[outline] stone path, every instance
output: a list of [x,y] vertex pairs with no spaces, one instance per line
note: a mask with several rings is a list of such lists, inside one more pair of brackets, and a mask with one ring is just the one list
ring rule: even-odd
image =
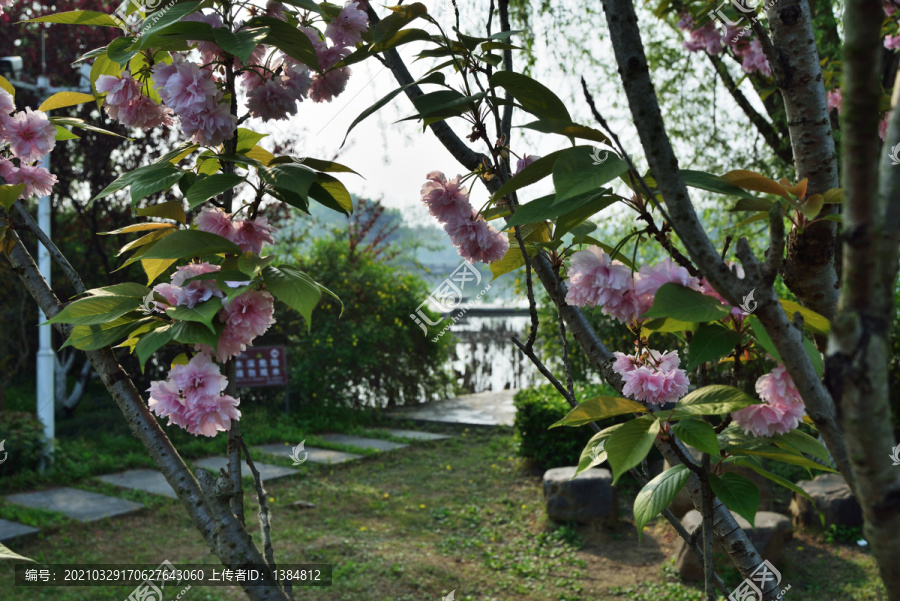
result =
[[[308,447],[304,447],[307,454],[307,460],[313,463],[330,464],[337,464],[362,458],[362,455],[343,452],[334,450]],[[256,451],[275,456],[290,458],[291,454],[292,448],[289,444],[275,444],[262,445],[253,448]]]
[[326,442],[350,446],[367,449],[373,449],[379,451],[389,451],[407,447],[407,444],[396,443],[378,439],[359,437],[341,434],[322,434],[317,437]]
[[[38,492],[9,495],[5,498],[11,503],[60,512],[73,519],[85,522],[132,513],[143,508],[141,504],[104,495],[70,488],[58,488]],[[120,487],[165,496],[174,499],[178,497],[159,470],[135,469],[120,473],[98,476],[98,480]],[[318,437],[326,442],[385,452],[407,447],[409,445],[377,439],[352,436],[341,434],[323,434]],[[362,459],[363,455],[321,448],[305,448],[307,461],[323,464],[337,464]],[[0,519],[0,542],[18,541],[36,536],[41,530],[9,521]],[[271,481],[297,474],[299,470],[293,468],[255,462],[256,467],[263,481]],[[429,441],[449,438],[445,435],[417,431],[385,428],[380,430],[386,434],[412,441]],[[277,443],[255,447],[256,452],[289,458],[293,449],[290,445]],[[227,464],[226,457],[209,457],[192,463],[197,467],[217,472]],[[245,461],[242,467],[242,474],[249,477],[253,474]]]
[[71,518],[83,522],[90,522],[109,517],[129,514],[144,508],[142,504],[85,491],[65,487],[42,491],[10,495],[5,498],[10,502],[33,508],[37,508],[61,512]]
[[516,390],[500,390],[460,396],[455,398],[408,407],[397,408],[385,414],[390,417],[426,421],[458,423],[468,425],[513,426],[516,411],[512,401]]

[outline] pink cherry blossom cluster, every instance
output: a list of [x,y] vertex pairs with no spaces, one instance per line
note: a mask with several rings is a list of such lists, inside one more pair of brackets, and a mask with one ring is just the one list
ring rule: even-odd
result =
[[573,253],[569,270],[567,301],[571,305],[601,307],[603,313],[625,323],[630,323],[637,319],[651,307],[656,293],[663,284],[673,283],[699,290],[699,280],[688,273],[687,269],[676,264],[668,257],[656,265],[642,267],[639,272],[633,275],[630,269],[618,260],[614,260],[603,250],[597,247],[590,248]]
[[614,352],[616,359],[613,365],[613,370],[622,377],[624,385],[622,391],[625,396],[653,405],[661,405],[678,400],[688,392],[689,384],[686,372],[679,368],[680,360],[676,350],[663,353],[650,349],[643,349],[640,355],[626,355],[620,352]]
[[229,431],[232,420],[238,420],[242,414],[237,408],[240,400],[224,393],[227,385],[227,378],[220,373],[219,367],[206,354],[198,353],[192,357],[186,365],[176,365],[171,369],[168,379],[152,382],[149,389],[150,397],[148,403],[150,410],[161,417],[169,417],[168,425],[176,424],[192,434],[212,437],[221,431]]
[[760,377],[757,381],[755,387],[757,393],[764,402],[733,412],[732,416],[740,428],[747,434],[770,437],[776,434],[784,434],[798,427],[805,413],[805,406],[790,375],[780,362],[773,371]]
[[0,0],[0,15],[1,17],[4,13],[4,9],[6,8],[10,8],[15,0]]
[[174,122],[171,109],[159,105],[147,95],[143,93],[141,85],[134,79],[129,71],[124,71],[121,77],[102,75],[98,77],[95,85],[98,92],[106,95],[104,102],[104,109],[110,118],[118,121],[127,127],[146,129],[162,126],[171,126]]
[[[26,199],[36,195],[49,195],[57,177],[37,163],[55,147],[57,129],[49,120],[46,113],[27,108],[23,111],[16,112],[13,96],[0,88],[0,177],[7,184],[16,185],[24,183],[25,187],[19,198]],[[18,164],[12,161],[17,160]]]
[[258,217],[254,219],[232,219],[232,215],[219,208],[204,209],[193,221],[199,230],[216,234],[225,238],[239,246],[245,252],[260,253],[265,245],[274,243],[273,228],[265,217]]
[[836,88],[831,90],[826,93],[826,101],[829,112],[836,109],[840,115],[842,107],[842,93],[840,88]]
[[441,223],[460,255],[471,263],[479,262],[490,263],[498,261],[505,256],[509,248],[509,241],[506,235],[492,227],[470,204],[468,190],[460,185],[461,176],[448,180],[442,172],[434,171],[427,175],[427,182],[421,187],[421,198],[431,214]]
[[701,27],[695,29],[695,20],[688,12],[681,15],[677,25],[679,29],[690,33],[690,39],[683,42],[683,48],[691,52],[704,51],[711,55],[721,54],[727,46],[731,47],[736,57],[740,59],[742,67],[747,74],[757,72],[767,77],[771,77],[771,68],[762,50],[761,45],[758,39],[748,40],[743,39],[743,28],[727,25],[724,35],[712,20]]

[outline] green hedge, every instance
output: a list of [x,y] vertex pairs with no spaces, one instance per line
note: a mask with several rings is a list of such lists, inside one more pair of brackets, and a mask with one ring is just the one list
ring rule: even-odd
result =
[[[566,401],[552,385],[546,384],[541,386],[518,391],[514,398],[516,413],[514,427],[519,445],[519,455],[531,459],[544,469],[565,466],[577,465],[582,451],[593,434],[589,426],[582,426],[577,428],[563,427],[548,429],[550,425],[562,418],[569,412],[570,407]],[[576,398],[581,401],[603,395],[613,395],[618,396],[612,388],[606,385],[587,384],[575,387]],[[602,428],[626,419],[612,418],[600,423]]]
[[0,460],[6,457],[4,461],[0,466],[0,476],[9,476],[23,471],[36,469],[39,465],[44,442],[43,426],[34,414],[24,412],[2,411],[0,415],[0,441],[4,441],[4,451],[0,453]]

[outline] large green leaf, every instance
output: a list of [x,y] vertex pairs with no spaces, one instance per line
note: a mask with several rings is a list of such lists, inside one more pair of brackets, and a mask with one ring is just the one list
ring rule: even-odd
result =
[[195,230],[178,230],[170,234],[161,240],[155,243],[145,252],[141,255],[140,259],[179,259],[212,255],[221,253],[236,254],[242,254],[241,249],[234,243],[222,237],[212,233]]
[[745,457],[737,457],[735,458],[729,458],[731,463],[751,469],[757,473],[778,484],[808,499],[815,507],[815,503],[812,498],[805,490],[783,477],[773,473],[757,465]]
[[652,307],[642,317],[669,317],[680,321],[693,322],[706,322],[717,321],[730,314],[730,309],[714,298],[675,283],[665,283],[656,293]]
[[660,422],[650,415],[627,422],[618,429],[606,440],[605,447],[614,478],[613,483],[623,474],[640,463],[646,456],[652,447],[660,428]]
[[308,331],[311,327],[312,311],[318,303],[321,297],[320,286],[306,274],[295,267],[287,265],[282,265],[277,267],[270,266],[263,268],[263,276],[267,289],[277,298],[301,314],[306,319]]
[[675,423],[672,429],[674,434],[685,443],[697,449],[714,457],[719,457],[719,452],[718,441],[716,433],[714,429],[709,423],[702,419],[697,417],[687,417]]
[[181,202],[169,201],[142,208],[136,209],[135,214],[139,216],[147,216],[164,218],[174,220],[182,224],[186,224],[187,218]]
[[760,499],[760,492],[756,484],[746,478],[730,472],[726,472],[720,476],[713,474],[709,475],[710,486],[713,492],[727,507],[743,517],[753,526]]
[[168,324],[144,334],[139,338],[134,350],[138,358],[142,371],[147,360],[151,356],[160,348],[169,342],[174,338],[174,324]]
[[732,352],[741,339],[741,334],[717,324],[701,324],[694,333],[689,344],[688,355],[689,359],[686,369],[691,371],[702,363],[716,361]]
[[269,35],[270,31],[269,27],[257,27],[243,28],[236,32],[232,32],[227,28],[222,27],[213,29],[215,41],[223,50],[239,58],[243,63],[247,63],[252,53],[261,42]]
[[291,163],[276,165],[272,167],[259,167],[258,172],[262,181],[272,186],[295,193],[306,199],[308,195],[310,187],[317,179],[317,173],[308,167],[298,164]]
[[307,36],[299,34],[297,28],[276,18],[260,16],[252,18],[246,23],[246,27],[268,27],[269,32],[265,39],[266,43],[276,47],[291,57],[313,70],[319,70],[320,66],[314,46]]
[[596,129],[571,122],[555,119],[543,119],[521,126],[521,127],[545,133],[553,133],[565,136],[590,140],[601,143],[608,144],[610,141],[606,135]]
[[162,191],[167,190],[185,175],[185,171],[174,166],[169,163],[165,163],[159,169],[143,173],[133,179],[130,185],[130,192],[132,203],[135,204],[143,198]]
[[742,391],[734,387],[723,385],[709,385],[691,392],[676,403],[675,414],[714,415],[729,413],[760,402]]
[[[93,201],[102,198],[112,193],[131,185],[136,180],[152,173],[159,172],[161,178],[164,174],[171,173],[173,166],[167,162],[163,163],[156,163],[144,166],[122,175],[105,188],[90,201]],[[153,177],[147,177],[148,180],[152,181]]]
[[595,421],[599,421],[614,416],[630,413],[647,413],[646,407],[639,403],[625,398],[606,396],[599,396],[583,402],[573,409],[563,418],[551,425],[550,428],[561,426],[568,426],[577,427]]
[[590,146],[577,146],[566,150],[559,156],[553,168],[553,179],[555,190],[555,204],[560,205],[573,198],[596,191],[606,184],[628,171],[628,164],[618,156],[609,156],[608,159],[599,164],[593,159],[594,148]]
[[771,442],[781,448],[811,455],[825,461],[830,461],[828,450],[819,440],[799,430],[793,430],[784,434],[776,434],[771,437]]
[[221,173],[209,176],[196,182],[189,189],[186,195],[186,199],[191,210],[207,200],[232,189],[245,180],[242,176],[231,173]]
[[510,178],[506,183],[502,185],[492,197],[493,200],[498,200],[522,188],[537,182],[551,174],[554,166],[557,160],[564,150],[553,152],[534,161],[517,174]]
[[215,348],[224,325],[220,322],[216,322],[216,333],[211,333],[207,327],[197,322],[185,321],[180,321],[172,325],[173,340],[185,344],[205,344]]
[[91,325],[78,325],[73,327],[70,335],[62,347],[72,346],[80,350],[98,350],[114,344],[128,337],[133,331],[152,320],[149,318],[134,320],[131,315],[127,314],[119,318],[107,323]]
[[63,323],[77,325],[88,325],[103,324],[114,320],[129,312],[136,310],[140,305],[140,300],[134,297],[122,296],[98,295],[100,296],[92,296],[75,301],[68,305],[58,314],[47,323]]
[[8,211],[13,204],[24,191],[27,185],[23,183],[22,184],[8,185],[0,185],[0,205]]
[[[773,460],[800,466],[811,470],[813,469],[830,472],[837,472],[835,470],[811,460],[798,453],[785,450],[775,450],[755,449],[735,448],[730,451],[735,454],[741,453],[768,458]],[[773,449],[779,447],[769,447]]]
[[762,347],[779,362],[781,362],[781,357],[764,327],[756,316],[750,315],[748,319],[755,338]]
[[352,212],[352,197],[342,182],[332,176],[325,173],[318,173],[315,182],[309,187],[308,196],[323,205],[331,209],[349,216]]
[[86,94],[81,92],[67,91],[62,91],[54,94],[43,102],[38,109],[39,111],[48,112],[55,109],[67,107],[94,101],[95,97],[91,94]]
[[607,460],[607,454],[604,449],[605,445],[605,440],[609,436],[594,440],[598,437],[596,434],[582,451],[577,468],[573,476],[573,478],[582,472],[586,470],[602,464]]
[[167,308],[166,312],[171,318],[182,321],[189,321],[201,323],[207,326],[211,332],[216,332],[212,322],[218,312],[222,307],[222,300],[217,297],[213,297],[207,301],[196,305],[194,307],[180,306]]
[[718,176],[700,171],[686,170],[682,170],[682,176],[686,185],[692,187],[725,195],[738,197],[752,200],[756,200],[757,198],[745,190],[723,180]]
[[640,540],[643,527],[669,505],[684,485],[690,474],[685,465],[679,464],[666,470],[648,482],[641,490],[635,498],[633,509],[638,535]]
[[571,122],[571,117],[563,101],[547,87],[528,76],[512,71],[498,71],[490,78],[489,83],[492,87],[502,87],[529,112],[541,119],[559,120]]
[[519,206],[507,222],[504,229],[508,229],[518,225],[522,225],[550,220],[579,210],[590,205],[598,211],[615,202],[617,198],[608,194],[608,189],[592,190],[577,197],[571,197],[562,203],[557,203],[554,195],[545,196],[534,200],[526,204]]
[[793,301],[783,299],[779,299],[782,306],[789,319],[792,320],[795,312],[799,312],[804,320],[804,327],[815,334],[824,335],[828,335],[830,328],[830,323],[825,317]]
[[91,25],[113,27],[120,27],[121,23],[117,21],[108,14],[100,12],[87,10],[75,10],[43,16],[27,20],[26,22],[38,22],[62,24]]
[[185,16],[195,11],[201,3],[197,1],[180,1],[173,6],[167,5],[165,8],[148,15],[142,24],[141,31],[140,47],[143,48],[146,41],[153,35],[161,32],[171,25],[178,22]]
[[107,295],[112,296],[120,296],[144,299],[150,293],[150,289],[143,285],[131,282],[125,282],[127,283],[117,284],[89,290],[85,292],[86,295],[95,296]]
[[415,19],[427,14],[427,9],[424,4],[417,2],[406,5],[399,5],[391,7],[392,13],[380,20],[373,29],[373,44],[377,44],[385,41],[391,38],[404,27]]

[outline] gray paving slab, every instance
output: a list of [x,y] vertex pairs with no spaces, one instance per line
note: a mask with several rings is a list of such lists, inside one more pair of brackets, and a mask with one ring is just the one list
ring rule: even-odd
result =
[[462,424],[466,425],[513,426],[516,411],[513,401],[515,390],[502,390],[471,394],[409,407],[399,407],[385,414],[390,417],[415,420]]
[[40,533],[39,529],[7,520],[0,519],[0,543],[8,544],[15,541],[20,542],[34,538]]
[[335,444],[339,444],[381,451],[389,451],[407,447],[410,445],[391,442],[378,439],[359,437],[341,434],[320,434],[316,436],[323,441]]
[[449,438],[449,436],[440,434],[410,430],[398,429],[380,429],[380,431],[393,436],[418,441],[426,441],[439,440]]
[[147,469],[137,469],[135,470],[129,470],[121,473],[105,475],[97,477],[98,480],[117,486],[165,496],[175,499],[177,495],[165,478],[159,471]]
[[26,506],[60,512],[73,519],[84,522],[96,521],[104,518],[129,514],[144,508],[142,504],[95,493],[65,487],[42,491],[10,495],[6,497],[9,502]]
[[[261,479],[265,482],[279,479],[296,474],[298,470],[291,468],[262,463],[254,461],[254,465],[259,472]],[[227,468],[227,457],[209,457],[204,459],[193,462],[196,466],[207,469],[216,473],[222,468]],[[253,476],[252,472],[246,462],[243,462],[242,469],[242,476]]]
[[[309,447],[304,447],[307,454],[307,460],[313,463],[328,464],[338,464],[363,458],[365,456],[340,451]],[[291,457],[292,447],[288,444],[280,444],[274,443],[253,448],[260,452],[277,456]]]

